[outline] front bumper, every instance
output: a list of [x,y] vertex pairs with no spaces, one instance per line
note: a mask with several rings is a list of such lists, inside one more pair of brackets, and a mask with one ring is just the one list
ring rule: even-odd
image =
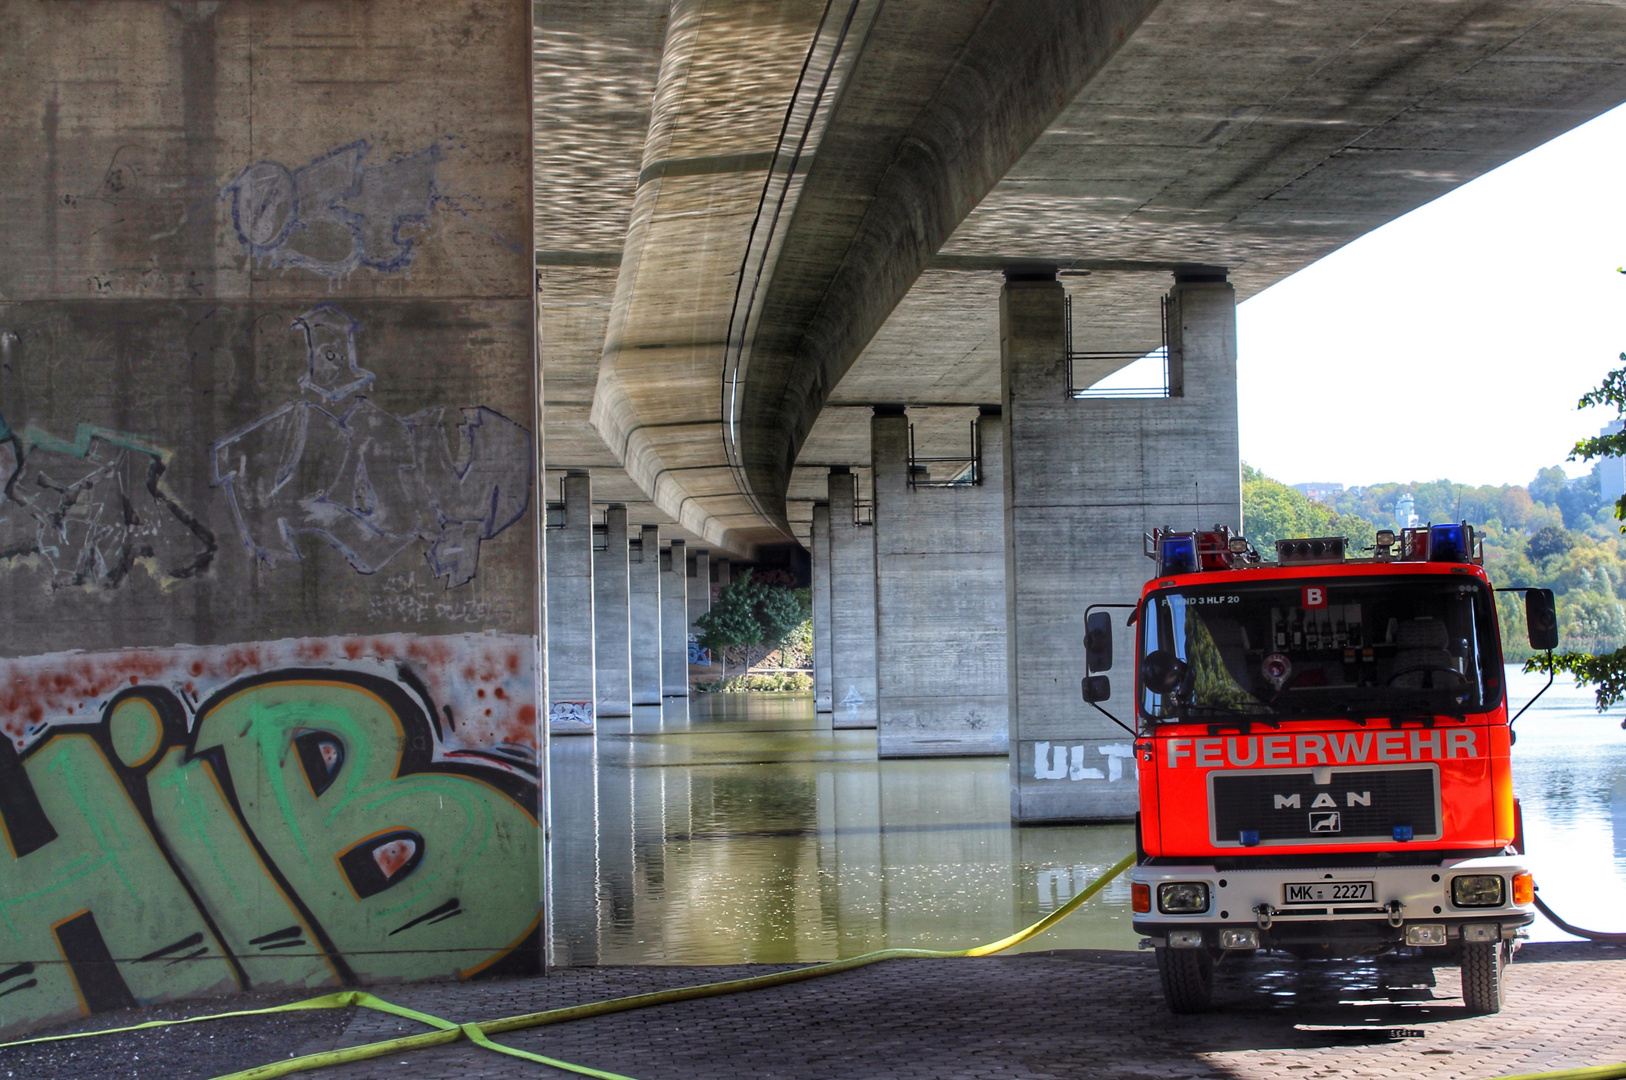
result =
[[[1513,876],[1528,870],[1518,857],[1501,855],[1425,865],[1385,867],[1302,867],[1218,871],[1209,865],[1137,866],[1130,873],[1131,882],[1149,887],[1153,911],[1133,915],[1133,927],[1155,946],[1220,947],[1222,930],[1251,927],[1259,947],[1351,943],[1364,946],[1457,945],[1464,939],[1513,938],[1534,919],[1534,906],[1511,903]],[[1496,874],[1503,877],[1506,903],[1493,907],[1459,907],[1452,902],[1451,879],[1462,874]],[[1209,889],[1208,910],[1194,913],[1166,914],[1157,910],[1158,885],[1168,882],[1205,882]],[[1356,902],[1288,902],[1288,885],[1373,882],[1373,897]]]

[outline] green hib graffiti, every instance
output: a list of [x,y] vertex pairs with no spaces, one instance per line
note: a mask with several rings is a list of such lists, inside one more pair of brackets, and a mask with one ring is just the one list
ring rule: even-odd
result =
[[286,887],[304,901],[360,980],[471,974],[524,938],[536,920],[536,824],[528,812],[500,790],[469,776],[440,771],[403,772],[403,756],[427,753],[427,731],[408,731],[401,719],[408,705],[382,687],[317,678],[260,682],[202,707],[196,737],[198,753],[221,753],[233,780],[239,816],[263,847]]
[[[19,859],[10,846],[0,852],[0,968],[16,973],[0,981],[0,1031],[79,1015],[97,997],[96,987],[79,985],[97,972],[73,968],[55,929],[83,911],[91,911],[131,996],[140,1002],[234,990],[238,982],[194,904],[170,868],[100,745],[88,734],[59,735],[29,759],[25,765],[43,811],[55,829],[57,838]],[[197,943],[178,952],[163,951],[194,936]],[[204,951],[180,964],[171,962],[199,949]]]
[[[365,675],[301,672],[244,680],[203,705],[190,735],[179,700],[166,690],[139,688],[114,699],[100,722],[49,734],[20,764],[8,744],[0,746],[0,781],[38,795],[0,799],[7,849],[0,850],[0,1033],[85,1011],[242,988],[467,975],[507,955],[536,922],[537,831],[521,784],[508,793],[469,774],[478,770],[430,761],[432,739],[424,712],[397,684]],[[75,967],[90,940],[104,961]]]

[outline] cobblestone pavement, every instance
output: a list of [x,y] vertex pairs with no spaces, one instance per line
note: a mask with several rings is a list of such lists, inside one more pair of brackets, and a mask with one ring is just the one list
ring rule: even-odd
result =
[[[1533,945],[1522,950],[1510,971],[1508,1004],[1497,1017],[1470,1017],[1461,1006],[1456,970],[1402,962],[1285,964],[1269,960],[1222,964],[1215,1012],[1197,1017],[1172,1017],[1162,1005],[1151,955],[1066,951],[980,959],[895,961],[790,986],[633,1011],[506,1035],[508,1045],[645,1080],[685,1080],[692,1077],[879,1078],[1366,1077],[1486,1078],[1515,1073],[1626,1061],[1626,949],[1581,945]],[[381,988],[388,1000],[460,1023],[778,969],[744,964],[736,967],[565,968],[540,979]],[[463,1044],[331,1068],[312,1075],[332,1080],[553,1077],[567,1074]],[[342,1030],[309,1028],[281,1054],[268,1055],[262,1042],[237,1068],[279,1057],[417,1033],[421,1025],[358,1009]],[[176,1038],[203,1038],[199,1025],[176,1030]]]

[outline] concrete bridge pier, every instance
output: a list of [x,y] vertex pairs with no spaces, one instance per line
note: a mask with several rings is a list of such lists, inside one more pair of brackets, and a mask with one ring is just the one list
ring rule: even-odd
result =
[[660,705],[662,696],[661,648],[661,557],[658,526],[646,525],[641,527],[639,540],[629,545],[629,577],[631,693],[633,705]]
[[546,531],[549,717],[549,729],[552,734],[590,734],[594,731],[595,699],[594,568],[591,477],[587,471],[568,471],[562,482],[565,524]]
[[[1005,492],[1012,819],[1017,822],[1129,820],[1138,807],[1132,736],[1081,701],[1083,613],[1091,602],[1133,602],[1154,568],[1143,556],[1141,534],[1154,526],[1193,527],[1240,523],[1240,485],[1236,395],[1235,295],[1222,270],[1200,269],[1179,274],[1167,299],[1168,397],[1073,400],[1067,384],[1065,294],[1053,272],[1007,272],[1000,308],[1003,399],[1008,436]],[[1134,710],[1130,635],[1117,611],[1116,665],[1111,674],[1114,692],[1107,709],[1129,724]],[[1075,314],[1076,347],[1090,351],[1088,291],[1081,291]]]
[[710,553],[708,549],[696,549],[689,560],[688,571],[690,575],[687,591],[687,618],[686,638],[700,633],[695,622],[700,616],[709,612],[711,600],[711,568]]
[[963,486],[930,486],[923,471],[911,485],[910,422],[902,406],[876,405],[870,427],[874,486],[875,611],[878,753],[883,758],[1006,753],[1007,745],[1003,427],[999,406],[983,408],[977,424],[982,448],[977,477]]
[[874,728],[876,724],[877,673],[875,625],[875,559],[874,530],[868,522],[858,523],[855,511],[858,490],[855,477],[845,465],[832,468],[828,481],[830,531],[831,683],[834,728]]
[[596,714],[602,716],[631,716],[630,596],[627,508],[624,504],[610,504],[606,510],[604,530],[605,545],[594,550],[594,601]]
[[688,586],[686,542],[675,539],[661,554],[661,669],[662,695],[668,697],[688,697],[688,653],[687,644],[688,610],[687,596]]
[[811,541],[811,591],[813,632],[814,698],[816,714],[832,712],[830,600],[830,511],[828,502],[816,502],[812,508]]

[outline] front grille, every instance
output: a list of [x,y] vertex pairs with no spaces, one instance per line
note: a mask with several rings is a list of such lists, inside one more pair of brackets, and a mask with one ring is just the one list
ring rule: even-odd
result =
[[1430,764],[1380,768],[1254,770],[1211,773],[1208,781],[1213,844],[1223,847],[1242,847],[1244,833],[1260,845],[1393,842],[1396,827],[1410,827],[1412,841],[1438,840],[1440,832],[1438,767]]

